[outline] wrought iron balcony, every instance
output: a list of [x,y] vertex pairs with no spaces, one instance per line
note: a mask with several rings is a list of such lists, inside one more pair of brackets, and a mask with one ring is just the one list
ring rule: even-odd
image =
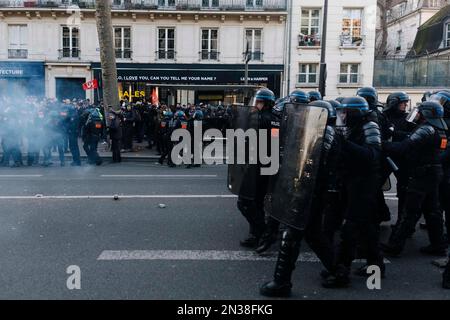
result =
[[200,60],[219,60],[219,58],[220,52],[219,52],[216,50],[203,50],[199,51]]
[[[250,61],[262,61],[264,53],[260,51],[249,52],[250,56]],[[246,59],[246,54],[247,53],[243,52],[243,61],[247,60]]]
[[346,34],[342,34],[341,36],[340,34],[340,47],[343,48],[353,48],[364,47],[365,43],[365,37],[364,35],[358,36],[354,36]]
[[59,55],[59,59],[79,59],[80,57],[80,52],[82,52],[78,49],[63,48],[58,50]]
[[174,50],[157,50],[156,52],[155,50],[156,58],[156,59],[161,60],[176,60],[176,51]]
[[[112,10],[183,10],[194,11],[198,10],[221,11],[287,11],[287,0],[112,0]],[[83,9],[95,9],[95,0],[0,0],[0,7],[15,8],[31,7],[42,8],[59,8],[63,9],[72,6],[77,6]]]
[[320,47],[321,43],[321,39],[319,35],[309,35],[299,34],[298,39],[298,46],[301,47]]
[[8,49],[8,58],[11,59],[27,59],[28,55],[28,50],[26,49]]
[[357,86],[362,85],[363,75],[358,73],[359,74],[353,73],[342,73],[338,74],[338,82],[339,86]]
[[131,49],[125,49],[123,50],[119,49],[115,49],[116,59],[132,59],[132,53]]

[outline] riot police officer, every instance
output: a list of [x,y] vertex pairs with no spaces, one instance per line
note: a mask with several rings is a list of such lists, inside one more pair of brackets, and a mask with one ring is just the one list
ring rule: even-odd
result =
[[[278,211],[271,214],[281,221],[288,224],[283,233],[273,280],[264,284],[259,291],[263,296],[289,296],[292,288],[291,278],[300,250],[300,245],[303,238],[317,255],[326,268],[329,274],[334,273],[334,254],[331,244],[322,232],[322,217],[327,190],[329,189],[330,175],[328,171],[330,155],[335,147],[335,136],[334,123],[336,119],[336,112],[329,102],[321,101],[316,101],[306,105],[299,105],[296,112],[293,107],[286,111],[288,117],[295,117],[288,122],[286,130],[293,132],[299,132],[300,125],[294,121],[305,118],[294,115],[316,109],[312,114],[319,115],[315,122],[309,122],[312,117],[308,117],[308,122],[301,125],[313,129],[321,129],[324,133],[323,144],[316,148],[313,143],[309,144],[310,152],[318,154],[308,154],[307,158],[315,159],[306,165],[313,166],[316,156],[320,158],[317,168],[317,179],[304,179],[295,183],[305,183],[305,185],[295,186],[296,191],[285,199],[281,203],[295,203],[294,208],[284,205],[280,208],[273,208]],[[276,183],[273,198],[274,204],[278,204],[276,199],[281,197],[280,190],[287,190],[291,188],[284,188],[286,182],[296,180],[288,178],[298,176],[298,172],[288,164],[297,159],[292,158],[292,154],[298,154],[297,148],[304,148],[298,145],[294,147],[292,143],[297,140],[301,133],[293,133],[284,138],[286,146],[290,146],[283,157],[280,173]],[[320,124],[321,108],[328,116],[327,123]],[[309,187],[310,181],[317,181],[314,186]],[[314,169],[310,171],[309,176],[314,175]],[[309,201],[313,204],[308,206]],[[305,172],[301,172],[302,177]],[[299,204],[297,199],[301,199]]]
[[321,93],[317,91],[310,91],[308,94],[310,98],[310,102],[323,100],[322,97]]
[[[450,242],[450,148],[446,148],[448,149],[443,153],[442,158],[442,162],[444,174],[443,180],[440,186],[440,201],[441,207],[445,214],[445,223],[447,235],[447,241]],[[450,91],[443,90],[437,92],[429,97],[429,101],[435,101],[442,105],[444,109],[444,120],[450,129]],[[447,130],[447,139],[450,139],[450,132]]]
[[74,105],[68,105],[66,111],[67,109],[66,127],[68,139],[69,147],[70,151],[72,155],[72,161],[71,166],[81,166],[80,151],[79,152],[78,140],[80,128],[80,119],[79,115],[78,110]]
[[310,102],[310,98],[309,94],[301,90],[297,89],[297,90],[292,91],[289,96],[289,100],[291,103],[306,104]]
[[381,134],[378,125],[369,119],[369,106],[366,100],[360,97],[350,97],[342,100],[341,105],[337,108],[336,136],[339,146],[339,168],[346,199],[345,221],[341,230],[341,241],[336,252],[336,270],[323,280],[323,286],[327,288],[337,288],[349,286],[350,280],[349,275],[352,262],[354,260],[356,247],[360,244],[367,249],[367,265],[379,265],[384,275],[384,264],[378,248],[379,234],[379,222],[375,195],[380,185]]
[[[262,235],[266,228],[264,205],[264,201],[267,190],[269,176],[261,175],[261,165],[258,160],[258,164],[251,164],[247,165],[239,190],[238,202],[237,203],[238,208],[249,224],[249,233],[247,237],[240,242],[241,246],[252,248],[256,248]],[[270,131],[272,127],[272,108],[275,102],[275,96],[271,90],[263,88],[256,92],[250,103],[251,110],[250,111],[250,128],[261,130],[266,130]],[[270,140],[266,143],[270,147]],[[270,133],[266,136],[270,139]]]
[[412,121],[418,125],[411,136],[401,142],[385,143],[385,148],[392,156],[405,154],[408,159],[408,182],[404,208],[398,227],[393,230],[387,244],[383,244],[382,248],[385,253],[397,257],[403,250],[408,235],[412,233],[423,211],[426,221],[429,238],[431,245],[419,249],[422,253],[442,256],[446,254],[446,246],[443,236],[443,218],[439,203],[439,186],[443,177],[443,171],[441,161],[441,154],[447,149],[447,138],[446,134],[447,126],[443,118],[445,109],[438,103],[433,101],[426,101],[412,111],[408,117],[408,121]]
[[[357,92],[357,96],[364,98],[368,102],[369,110],[368,119],[378,124],[379,128],[381,132],[381,138],[383,142],[389,139],[392,131],[379,107],[383,107],[381,106],[378,100],[378,93],[376,89],[372,87],[362,87]],[[384,177],[388,178],[392,170],[392,168],[384,155],[382,155],[382,161],[381,165],[382,175],[382,179],[380,179],[380,187],[376,194],[378,205],[379,218],[380,222],[385,221],[389,221],[391,217],[390,211],[385,201],[384,196],[382,189],[382,184],[383,186],[385,180]]]
[[91,108],[87,109],[82,117],[82,132],[83,148],[87,154],[88,160],[88,164],[97,165],[102,165],[102,160],[99,155],[97,150],[98,144],[104,133],[104,118],[99,108],[92,106]]
[[[196,127],[201,128],[202,126],[203,114],[200,107],[195,107],[195,108],[192,112],[188,120],[188,130],[190,134],[191,140],[191,145],[193,155],[195,153],[193,152],[201,153],[194,156],[194,159],[198,158],[201,159],[201,154],[203,146],[202,140],[197,142],[195,140],[195,129]],[[188,164],[187,164],[186,168],[196,167],[200,167],[202,165],[198,163],[190,164],[192,163]],[[201,137],[203,137],[203,132],[199,132],[201,133]],[[198,145],[194,146],[195,143],[198,143]]]
[[[411,98],[404,92],[394,92],[387,97],[386,104],[383,110],[383,114],[388,124],[391,129],[389,138],[394,142],[400,142],[406,139],[411,132],[412,124],[406,121],[407,115],[406,109]],[[407,164],[407,159],[403,156],[393,156],[393,160],[398,167],[398,170],[393,172],[397,180],[397,196],[399,200],[398,205],[398,210],[397,223],[395,223],[394,227],[398,225],[399,219],[404,206],[408,177],[406,168]]]

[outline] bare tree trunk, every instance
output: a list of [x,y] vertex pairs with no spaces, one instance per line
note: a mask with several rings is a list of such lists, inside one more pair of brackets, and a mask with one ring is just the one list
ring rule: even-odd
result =
[[384,55],[386,54],[387,46],[388,31],[387,28],[387,12],[389,8],[390,10],[391,4],[391,0],[378,0],[377,5],[380,11],[381,23],[381,40],[379,45],[376,51],[376,56]]
[[119,102],[117,76],[116,60],[115,56],[113,36],[113,31],[111,13],[111,0],[96,0],[96,18],[97,28],[100,50],[100,56],[102,72],[102,78],[103,100],[105,111],[105,113],[110,105],[115,110],[120,110]]

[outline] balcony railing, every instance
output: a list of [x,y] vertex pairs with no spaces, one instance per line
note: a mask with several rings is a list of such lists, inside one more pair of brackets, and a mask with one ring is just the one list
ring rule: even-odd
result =
[[[112,0],[112,10],[179,10],[238,11],[287,11],[287,0]],[[91,9],[95,8],[95,0],[0,0],[0,7],[16,8],[26,7],[49,8],[66,8],[72,6]]]
[[342,73],[338,75],[338,83],[340,86],[344,86],[348,85],[349,86],[353,86],[362,85],[363,75],[354,73]]
[[132,57],[132,53],[131,49],[126,49],[122,50],[120,49],[115,49],[116,59],[131,59]]
[[[264,53],[260,51],[249,52],[250,56],[250,61],[262,61]],[[245,61],[247,57],[245,52],[242,53],[243,57],[243,61]]]
[[319,75],[315,73],[298,73],[296,77],[298,86],[299,85],[305,86],[317,86],[319,82]]
[[175,60],[176,58],[176,51],[174,50],[158,50],[155,52],[157,60],[158,59],[165,60]]
[[78,49],[63,48],[58,50],[59,55],[59,59],[79,59],[80,57],[80,52],[82,52]]
[[298,46],[301,47],[320,47],[321,43],[321,39],[319,35],[309,35],[299,34],[298,39]]
[[8,58],[11,59],[27,59],[28,55],[28,50],[26,49],[8,49]]
[[340,35],[340,47],[345,48],[351,48],[364,47],[365,43],[365,37],[364,35],[358,36],[354,36],[345,34],[341,34],[343,35]]
[[209,50],[211,51],[206,50],[202,50],[200,51],[199,52],[200,60],[219,60],[219,55],[221,53],[216,50]]

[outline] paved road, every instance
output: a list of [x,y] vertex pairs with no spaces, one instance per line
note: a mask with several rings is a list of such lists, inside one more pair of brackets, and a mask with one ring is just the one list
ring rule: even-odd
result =
[[[0,168],[0,298],[7,299],[263,299],[258,293],[258,286],[272,277],[276,256],[274,252],[262,257],[240,248],[237,241],[247,233],[246,224],[236,208],[236,199],[226,189],[226,167],[221,165],[190,169],[162,167],[158,164],[141,162],[97,167],[67,168]],[[389,259],[387,278],[382,281],[382,290],[367,290],[364,279],[355,277],[351,288],[344,290],[327,290],[320,287],[319,272],[322,266],[306,246],[294,274],[293,299],[450,299],[450,292],[440,288],[441,270],[429,264],[432,258],[420,255],[417,249],[427,243],[426,233],[420,229],[409,243],[404,256],[399,259]],[[81,290],[69,290],[66,285],[68,275],[65,270],[73,264],[81,269]],[[392,210],[396,211],[396,200],[388,200]],[[389,228],[386,224],[383,228],[383,239],[387,237]],[[119,200],[112,199],[115,194],[119,195]]]

